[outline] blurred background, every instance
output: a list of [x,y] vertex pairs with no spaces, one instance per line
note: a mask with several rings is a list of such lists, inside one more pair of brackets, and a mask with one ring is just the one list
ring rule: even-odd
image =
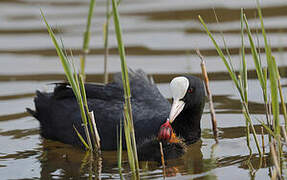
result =
[[[142,69],[153,77],[163,95],[167,98],[171,98],[167,83],[175,76],[189,73],[200,76],[201,72],[199,59],[195,53],[195,49],[199,49],[205,58],[215,102],[215,107],[218,114],[218,125],[220,129],[220,144],[216,151],[212,151],[211,147],[213,143],[210,120],[207,107],[202,124],[203,133],[202,143],[195,145],[190,149],[185,158],[170,163],[168,167],[173,169],[171,175],[175,175],[184,179],[209,177],[221,179],[228,179],[233,176],[244,178],[263,178],[269,175],[268,161],[264,166],[259,166],[258,158],[252,158],[254,168],[251,172],[247,162],[249,152],[246,146],[244,129],[245,121],[241,114],[241,108],[239,99],[225,68],[210,40],[201,26],[197,16],[201,15],[214,35],[220,45],[224,48],[220,33],[222,31],[230,51],[231,57],[236,69],[240,69],[239,60],[239,50],[241,46],[240,31],[240,8],[244,8],[256,41],[256,46],[265,47],[261,35],[256,35],[256,29],[260,26],[256,13],[256,0],[250,0],[176,0],[122,0],[119,7],[120,19],[127,56],[127,65],[132,69]],[[43,140],[39,134],[39,123],[25,112],[26,107],[34,108],[33,101],[35,90],[52,90],[51,83],[65,80],[61,64],[40,15],[40,8],[55,31],[57,37],[62,38],[65,48],[72,50],[77,63],[81,52],[88,11],[89,0],[0,0],[0,177],[6,179],[39,179],[56,178],[60,179],[86,177],[86,171],[79,172],[83,152],[65,145]],[[261,4],[265,25],[272,48],[273,53],[279,65],[282,78],[283,89],[286,95],[287,82],[286,77],[287,63],[286,59],[287,43],[287,0],[262,0]],[[91,30],[90,51],[86,63],[87,82],[103,82],[104,62],[104,46],[103,27],[105,22],[106,0],[97,0]],[[246,54],[250,77],[249,86],[252,114],[261,117],[264,110],[259,83],[253,79],[256,75],[251,55],[250,48],[246,48]],[[120,63],[112,19],[111,17],[109,42],[110,52],[108,59],[108,72],[112,74],[120,70]],[[108,152],[103,154],[101,178],[105,179],[118,178],[115,152]],[[146,178],[161,178],[161,166],[152,164],[142,172]],[[63,156],[67,157],[69,153],[80,158],[67,161]],[[219,23],[215,20],[214,9],[218,17]]]

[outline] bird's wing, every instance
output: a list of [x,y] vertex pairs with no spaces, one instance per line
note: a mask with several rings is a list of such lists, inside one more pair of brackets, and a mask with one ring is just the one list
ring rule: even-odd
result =
[[[130,70],[129,73],[129,78],[131,90],[131,98],[137,101],[152,102],[156,104],[164,104],[168,103],[166,99],[162,96],[155,84],[150,81],[145,73],[141,70],[134,71]],[[114,76],[114,82],[105,85],[103,84],[95,84],[89,83],[85,84],[85,87],[87,98],[99,99],[104,100],[118,100],[123,101],[123,96],[124,92],[122,82],[121,73],[116,73]],[[58,99],[74,96],[73,91],[67,83],[58,83],[54,90],[53,96]]]
[[[148,77],[144,71],[140,70],[135,71],[129,70],[129,78],[131,90],[131,93],[132,99],[136,99],[138,101],[162,101],[167,102],[166,100],[159,91],[156,85],[149,80]],[[122,74],[118,73],[114,75],[114,83],[118,85],[118,86],[122,88],[122,82],[121,75]]]

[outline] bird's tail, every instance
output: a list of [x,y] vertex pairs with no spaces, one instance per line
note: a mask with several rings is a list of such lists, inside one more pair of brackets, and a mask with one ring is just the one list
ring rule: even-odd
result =
[[37,90],[36,93],[36,95],[34,99],[35,109],[36,110],[29,109],[31,108],[26,108],[26,111],[34,117],[39,120],[39,108],[41,108],[43,106],[47,106],[48,93],[47,95],[47,93],[43,93]]
[[26,111],[31,115],[36,118],[38,117],[37,114],[37,112],[29,108],[26,108]]

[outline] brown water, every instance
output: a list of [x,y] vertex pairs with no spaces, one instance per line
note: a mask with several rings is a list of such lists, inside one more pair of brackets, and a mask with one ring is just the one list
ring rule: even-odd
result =
[[[251,141],[253,153],[251,157],[246,145],[245,132],[245,121],[240,112],[241,108],[237,93],[229,78],[224,66],[216,53],[211,42],[202,29],[196,15],[201,15],[215,34],[216,38],[220,40],[219,32],[223,31],[233,59],[239,69],[240,28],[239,17],[240,7],[245,7],[251,28],[254,32],[259,23],[255,19],[255,1],[247,0],[231,0],[227,1],[219,0],[194,1],[180,0],[136,0],[124,0],[120,6],[121,22],[124,33],[124,41],[127,48],[127,62],[129,67],[133,69],[142,69],[153,76],[160,90],[166,98],[171,98],[167,83],[176,75],[190,73],[199,76],[201,71],[198,58],[194,54],[194,49],[199,48],[206,58],[212,91],[214,95],[219,131],[219,144],[215,146],[212,136],[210,117],[207,104],[202,120],[202,141],[188,147],[188,152],[181,158],[167,162],[167,176],[171,179],[269,179],[271,163],[269,157],[259,158],[253,140]],[[46,15],[49,22],[63,38],[66,48],[72,48],[76,58],[80,51],[88,7],[88,1],[78,0],[0,0],[0,179],[84,179],[89,176],[90,167],[94,168],[94,177],[105,179],[120,178],[117,166],[117,159],[116,152],[104,152],[92,162],[85,164],[85,153],[73,147],[41,138],[39,134],[39,123],[25,112],[26,107],[33,108],[33,97],[36,89],[45,90],[52,90],[50,83],[64,80],[63,70],[40,17],[40,7]],[[287,2],[283,0],[266,0],[262,5],[265,23],[273,49],[274,54],[280,67],[282,77],[283,89],[286,95],[287,79],[287,62],[285,61],[287,45]],[[95,9],[96,13],[92,28],[91,53],[88,57],[87,64],[88,81],[101,82],[103,77],[103,46],[102,29],[105,18],[105,0],[98,0]],[[261,94],[251,58],[250,49],[247,49],[247,54],[250,79],[249,84],[249,95],[251,111],[255,119],[264,118]],[[154,162],[141,162],[141,178],[148,179],[159,179],[163,178],[161,165]],[[115,35],[111,24],[109,71],[113,73],[120,70],[120,63],[117,54]],[[123,176],[129,178],[128,164],[125,157]],[[220,24],[216,23],[213,13],[213,7],[220,18]],[[256,130],[260,132],[259,123],[255,120]],[[262,48],[263,42],[260,36],[258,42]],[[266,152],[270,152],[266,142]]]

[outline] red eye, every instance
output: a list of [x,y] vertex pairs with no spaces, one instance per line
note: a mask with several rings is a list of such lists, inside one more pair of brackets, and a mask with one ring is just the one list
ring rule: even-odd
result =
[[188,89],[188,93],[192,93],[193,91],[192,87],[191,89]]

